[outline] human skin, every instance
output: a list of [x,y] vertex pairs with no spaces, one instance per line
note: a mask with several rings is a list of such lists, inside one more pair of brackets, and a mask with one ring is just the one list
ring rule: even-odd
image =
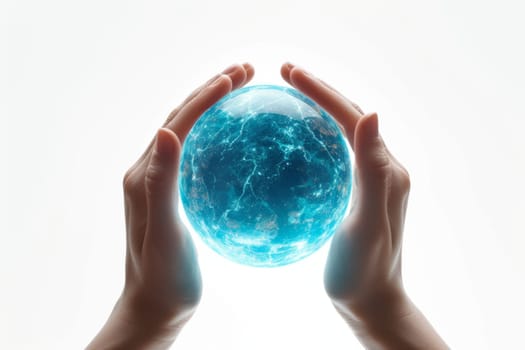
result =
[[168,349],[186,322],[191,318],[200,300],[202,288],[200,271],[191,238],[177,214],[178,201],[176,188],[181,145],[195,122],[201,114],[226,94],[250,81],[254,73],[253,67],[248,64],[231,66],[196,90],[177,108],[169,115],[166,121],[144,153],[126,173],[123,180],[126,227],[127,233],[125,283],[123,291],[106,323],[87,348],[92,349]]
[[302,69],[286,63],[281,69],[282,76],[290,84],[314,100],[337,120],[355,154],[355,183],[350,214],[340,226],[333,238],[325,270],[324,280],[325,288],[336,309],[352,329],[363,345],[368,349],[449,349],[421,312],[409,298],[403,286],[401,265],[403,229],[410,187],[410,179],[407,171],[389,151],[378,131],[378,117],[376,113],[364,114],[360,108],[324,82]]
[[[401,273],[401,252],[403,227],[410,184],[408,173],[387,149],[378,132],[378,119],[375,113],[365,115],[358,107],[326,84],[299,67],[286,63],[281,68],[282,79],[314,100],[334,117],[345,134],[355,154],[356,171],[351,213],[334,236],[325,271],[325,288],[335,307],[367,349],[447,349],[446,345],[404,291]],[[202,291],[201,276],[191,238],[177,215],[177,175],[182,143],[200,115],[226,94],[248,83],[254,75],[254,68],[249,64],[231,66],[198,89],[173,111],[144,153],[124,176],[124,189],[127,236],[126,272],[124,289],[105,325],[89,345],[87,349],[168,349],[198,306]]]

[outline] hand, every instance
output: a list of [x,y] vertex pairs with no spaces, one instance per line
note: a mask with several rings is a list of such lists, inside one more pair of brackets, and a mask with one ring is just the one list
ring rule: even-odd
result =
[[344,221],[333,238],[325,271],[325,288],[334,305],[367,348],[439,349],[447,347],[405,293],[402,280],[401,263],[402,237],[410,185],[409,175],[403,166],[389,152],[378,132],[378,118],[376,113],[364,114],[358,106],[344,97],[334,89],[304,70],[286,63],[280,71],[286,81],[310,97],[334,117],[339,124],[355,154],[353,201],[350,214]]
[[173,341],[179,330],[193,314],[201,296],[201,278],[193,244],[177,214],[178,196],[177,179],[181,146],[194,123],[205,111],[226,94],[250,81],[254,73],[253,67],[248,64],[232,66],[213,78],[194,92],[176,109],[170,114],[165,123],[144,153],[128,171],[124,177],[125,212],[127,233],[126,273],[124,290],[106,324],[88,348],[167,348]]
[[341,127],[355,153],[355,165],[352,211],[341,225],[332,242],[331,249],[326,269],[325,280],[327,292],[335,300],[344,300],[347,305],[355,308],[371,302],[371,299],[384,299],[384,293],[399,294],[403,291],[401,272],[401,248],[403,227],[410,185],[408,173],[403,167],[387,150],[378,132],[378,119],[376,114],[363,115],[361,109],[321,81],[300,68],[292,68],[283,66],[283,78],[315,100],[333,116]]

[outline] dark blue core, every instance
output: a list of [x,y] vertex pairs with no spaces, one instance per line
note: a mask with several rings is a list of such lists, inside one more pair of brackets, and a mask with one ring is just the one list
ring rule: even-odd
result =
[[203,114],[193,127],[185,141],[181,159],[179,187],[181,200],[188,220],[206,244],[219,254],[240,264],[264,267],[282,266],[303,259],[317,250],[331,237],[342,220],[347,208],[351,189],[351,167],[348,147],[340,130],[332,118],[310,99],[294,89],[269,85],[257,85],[236,90],[224,97]]

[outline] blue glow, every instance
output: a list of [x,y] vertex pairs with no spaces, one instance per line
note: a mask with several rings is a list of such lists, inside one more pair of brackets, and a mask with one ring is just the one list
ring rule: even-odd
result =
[[179,180],[181,202],[189,222],[207,245],[221,255],[240,264],[264,267],[282,266],[303,259],[317,250],[331,237],[345,214],[351,190],[351,167],[348,147],[340,130],[332,118],[310,99],[294,89],[270,85],[257,85],[236,90],[220,100],[201,116],[190,132],[183,146]]

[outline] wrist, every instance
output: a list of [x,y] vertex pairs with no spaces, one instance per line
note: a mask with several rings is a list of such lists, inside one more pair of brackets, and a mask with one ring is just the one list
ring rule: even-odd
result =
[[340,301],[334,301],[334,305],[362,343],[368,349],[449,349],[422,313],[403,290],[391,290],[380,295],[351,303]]
[[402,318],[413,311],[413,305],[404,290],[390,289],[385,288],[375,294],[369,293],[365,296],[359,298],[331,300],[336,309],[347,321],[352,328],[359,327],[380,327],[381,323],[390,321]]
[[117,302],[111,314],[106,323],[95,338],[86,349],[140,349],[144,348],[153,349],[168,349],[174,341],[182,328],[194,312],[177,312],[165,310],[158,310],[152,305],[148,305],[138,300],[130,300],[127,298],[121,297]]
[[397,338],[396,334],[400,332],[399,326],[401,322],[412,316],[417,310],[406,294],[400,295],[394,295],[388,294],[379,299],[372,298],[363,303],[351,305],[349,308],[337,309],[348,322],[348,323],[357,335],[363,335],[370,339],[374,339],[378,344],[372,348],[383,348],[377,345],[385,339],[382,338]]

